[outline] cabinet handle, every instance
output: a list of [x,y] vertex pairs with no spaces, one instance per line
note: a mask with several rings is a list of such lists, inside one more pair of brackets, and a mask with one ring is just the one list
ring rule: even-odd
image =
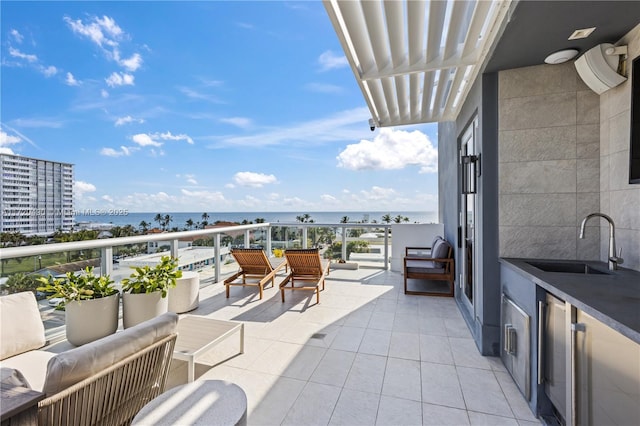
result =
[[516,346],[517,332],[515,328],[512,324],[505,324],[504,335],[504,349],[507,354],[516,354]]
[[537,363],[537,381],[538,385],[544,384],[544,371],[543,373],[544,363],[543,358],[545,350],[545,335],[544,331],[545,323],[545,307],[546,305],[544,301],[538,301],[538,340]]
[[570,368],[571,374],[571,422],[572,426],[577,426],[577,420],[576,416],[577,414],[577,367],[576,358],[577,332],[584,332],[586,328],[584,323],[571,323],[571,337],[570,348],[571,354],[570,358],[571,362]]

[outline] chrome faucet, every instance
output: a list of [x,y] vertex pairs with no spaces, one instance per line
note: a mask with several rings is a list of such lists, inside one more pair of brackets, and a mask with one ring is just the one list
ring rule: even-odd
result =
[[613,220],[608,215],[601,213],[590,213],[582,220],[579,238],[584,239],[585,226],[587,221],[591,218],[598,216],[603,218],[607,220],[609,224],[609,247],[608,264],[609,270],[618,270],[618,264],[622,264],[624,260],[620,257],[616,255],[615,234],[615,226]]

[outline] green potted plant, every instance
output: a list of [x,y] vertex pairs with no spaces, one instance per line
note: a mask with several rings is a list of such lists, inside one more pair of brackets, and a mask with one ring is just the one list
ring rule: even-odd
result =
[[176,280],[182,276],[182,271],[178,269],[178,260],[169,256],[163,256],[158,264],[152,267],[147,265],[140,267],[133,267],[134,271],[129,278],[122,279],[123,301],[123,325],[125,329],[160,315],[168,311],[168,289],[176,286]]
[[36,290],[48,293],[47,299],[58,298],[63,299],[56,309],[65,309],[66,336],[69,342],[77,347],[114,333],[118,329],[119,293],[110,277],[94,275],[92,267],[88,267],[80,273],[68,272],[64,278],[56,278],[51,275],[37,279],[42,284]]

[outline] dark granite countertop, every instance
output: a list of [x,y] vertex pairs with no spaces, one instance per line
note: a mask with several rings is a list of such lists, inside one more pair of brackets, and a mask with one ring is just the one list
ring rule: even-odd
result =
[[[510,258],[501,258],[500,262],[523,275],[541,287],[573,305],[636,342],[640,343],[640,272],[623,268],[613,271],[609,271],[606,263],[594,261],[577,261]],[[584,263],[608,274],[586,274],[559,272],[546,272],[525,262],[534,262],[557,263]]]

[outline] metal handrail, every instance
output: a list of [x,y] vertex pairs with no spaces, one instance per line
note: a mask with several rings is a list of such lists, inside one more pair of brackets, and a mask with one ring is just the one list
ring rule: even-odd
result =
[[197,230],[159,233],[133,236],[36,245],[4,248],[0,248],[0,259],[8,259],[41,255],[69,251],[96,249],[101,249],[101,270],[104,275],[113,273],[113,247],[160,241],[169,241],[171,245],[171,256],[178,257],[179,240],[196,237],[213,237],[216,256],[215,265],[215,282],[220,281],[220,235],[225,233],[243,231],[245,232],[245,245],[249,245],[250,237],[250,231],[267,228],[266,251],[271,253],[271,228],[275,227],[296,228],[301,228],[303,232],[302,244],[305,249],[307,245],[307,233],[309,228],[342,228],[342,257],[346,259],[346,230],[350,228],[375,228],[384,230],[384,269],[388,269],[389,259],[389,236],[390,224],[354,223],[277,222],[229,226]]

